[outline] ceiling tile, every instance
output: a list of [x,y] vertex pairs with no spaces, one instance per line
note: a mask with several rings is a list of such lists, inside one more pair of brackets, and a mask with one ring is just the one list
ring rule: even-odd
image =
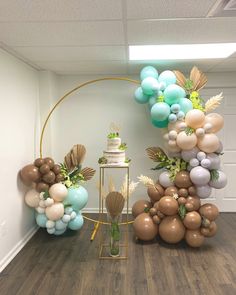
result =
[[220,63],[219,63],[211,68],[210,71],[211,72],[236,72],[236,58],[229,58],[225,60]]
[[236,42],[236,18],[230,18],[224,19],[218,18],[216,19],[206,19],[164,20],[142,21],[128,21],[128,42],[130,45],[155,44],[172,44],[197,43],[230,42]]
[[48,22],[42,23],[35,22],[31,23],[1,23],[0,28],[0,40],[9,46],[67,46],[90,45],[123,45],[124,41],[123,26],[121,21],[102,21],[100,22],[58,22],[52,23]]
[[209,0],[201,1],[201,5],[197,0],[183,0],[179,1],[167,0],[151,0],[147,1],[141,0],[127,0],[127,19],[155,19],[176,18],[202,17],[206,16],[208,12],[216,1],[217,0]]
[[67,62],[60,62],[54,61],[56,62],[37,62],[37,65],[44,70],[48,70],[53,71],[59,74],[69,74],[67,73],[76,74],[84,74],[82,75],[93,74],[111,75],[118,74],[126,74],[127,72],[127,67],[125,62],[117,61],[107,61],[97,62],[93,61]]
[[83,46],[79,47],[15,47],[13,48],[15,51],[31,61],[71,61],[92,60],[119,60],[124,61],[126,57],[126,50],[125,46]]
[[5,1],[0,1],[0,21],[8,21],[6,22],[15,21],[58,21],[89,20],[122,19],[122,11],[121,0],[71,0],[67,1],[63,0],[35,0],[31,1],[27,0],[9,0]]

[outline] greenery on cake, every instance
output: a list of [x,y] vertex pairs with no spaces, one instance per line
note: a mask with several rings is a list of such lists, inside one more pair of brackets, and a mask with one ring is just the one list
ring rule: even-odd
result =
[[118,138],[119,137],[119,133],[117,132],[112,132],[108,134],[107,138],[109,139]]
[[127,148],[127,144],[125,143],[121,143],[119,147],[119,150],[125,151]]
[[126,158],[124,162],[124,163],[128,163],[127,164],[131,162],[131,159],[130,158]]
[[98,161],[99,164],[107,164],[107,159],[104,157],[100,157]]

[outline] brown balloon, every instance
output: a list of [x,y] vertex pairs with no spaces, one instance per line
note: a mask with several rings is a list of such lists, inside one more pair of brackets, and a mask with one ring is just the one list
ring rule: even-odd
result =
[[194,207],[193,204],[189,203],[186,203],[185,206],[186,210],[190,212],[190,211],[194,211]]
[[173,215],[177,214],[178,210],[178,202],[172,197],[168,196],[163,196],[159,202],[159,209],[163,214],[168,215]]
[[144,241],[149,241],[154,239],[158,233],[158,225],[154,223],[151,216],[147,213],[140,213],[135,219],[133,225],[134,231],[137,238]]
[[36,189],[38,192],[43,192],[48,191],[49,187],[49,185],[43,182],[39,182],[38,184],[37,182]]
[[172,244],[180,242],[184,237],[185,233],[185,228],[179,216],[175,215],[176,216],[168,216],[164,218],[161,222],[159,226],[159,233],[161,237],[164,241]]
[[151,207],[153,208],[150,208],[149,213],[152,217],[153,216],[157,214],[157,211],[155,207]]
[[202,235],[204,235],[206,237],[212,237],[216,234],[217,230],[217,226],[215,222],[213,221],[212,221],[209,228],[206,228],[202,227],[201,230]]
[[154,223],[156,224],[160,224],[161,220],[161,218],[159,216],[155,215],[152,217]]
[[182,197],[180,197],[178,198],[178,202],[181,206],[182,205],[186,204],[187,200],[186,202],[186,198]]
[[47,174],[50,170],[50,168],[48,164],[43,164],[39,169],[39,171],[43,174]]
[[194,211],[198,211],[201,205],[201,202],[199,197],[197,196],[190,196],[186,199],[187,201],[187,203],[189,203],[193,205],[193,209]]
[[177,187],[182,188],[187,188],[193,185],[192,184],[190,177],[190,173],[188,171],[182,170],[180,171],[176,174],[176,176],[174,182]]
[[188,189],[188,191],[189,195],[193,196],[196,195],[196,191],[197,192],[195,187],[194,186],[190,186]]
[[43,175],[43,179],[46,183],[51,184],[53,184],[55,180],[56,176],[55,176],[54,172],[50,171],[49,172]]
[[188,212],[185,216],[184,220],[183,221],[184,226],[188,229],[192,230],[196,230],[196,229],[200,228],[201,224],[201,217],[199,213],[195,211],[191,211],[193,212]]
[[159,211],[159,201],[155,202],[153,207],[158,211]]
[[21,169],[20,174],[22,182],[26,185],[29,185],[33,183],[31,182],[35,182],[39,181],[40,177],[40,174],[38,168],[32,164],[29,164]]
[[173,197],[174,194],[178,194],[178,190],[175,186],[171,186],[167,188],[166,187],[164,194],[165,196],[169,196]]
[[218,216],[219,215],[219,211],[217,207],[213,204],[207,203],[203,205],[202,205],[199,210],[199,213],[204,217],[210,220],[210,221],[214,221]]
[[51,170],[54,166],[54,160],[52,158],[48,157],[44,159],[45,164],[49,165],[49,166]]
[[165,216],[161,211],[157,211],[157,216],[161,218],[162,220]]
[[139,201],[135,202],[132,208],[132,214],[135,219],[139,214],[146,212],[144,211],[147,210],[151,208],[152,207],[151,202],[150,202],[146,200],[137,200]]
[[203,244],[204,240],[204,236],[201,233],[199,229],[197,230],[187,230],[185,235],[185,239],[188,245],[192,247],[199,247]]
[[65,179],[64,178],[62,174],[58,174],[57,176],[56,174],[56,182],[59,183],[57,182],[61,182]]
[[155,187],[150,186],[149,188],[148,186],[147,193],[149,197],[154,203],[159,200],[160,200],[160,199],[164,194],[164,189],[160,186],[162,185],[156,184],[155,183]]
[[61,170],[60,165],[56,164],[55,164],[52,170],[57,176],[59,174]]
[[39,167],[43,165],[44,163],[44,159],[42,158],[38,158],[34,161],[34,165],[37,167]]
[[184,197],[184,198],[188,197],[188,193],[189,194],[187,189],[186,188],[182,188],[178,190],[178,194],[180,197]]
[[211,223],[212,222],[208,219],[204,217],[202,217],[202,227],[206,228],[210,228],[209,227]]

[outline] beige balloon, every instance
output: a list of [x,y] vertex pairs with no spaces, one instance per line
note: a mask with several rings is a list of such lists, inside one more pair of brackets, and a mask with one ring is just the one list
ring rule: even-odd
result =
[[204,152],[208,153],[212,153],[216,151],[218,148],[220,144],[218,137],[213,133],[208,133],[210,134],[206,134],[202,137],[200,137],[198,138],[198,142],[197,144],[199,149]]
[[40,199],[39,197],[39,193],[34,189],[32,189],[28,191],[25,196],[25,201],[28,206],[31,207],[35,208],[39,206]]
[[68,191],[65,185],[61,183],[55,183],[57,184],[52,185],[49,190],[49,194],[55,201],[59,201],[59,202],[63,201],[66,197],[68,193]]
[[185,122],[189,128],[190,127],[196,129],[202,127],[203,127],[205,120],[205,116],[203,112],[197,109],[193,109],[193,110],[188,111],[185,117]]
[[220,114],[216,113],[211,113],[207,115],[206,115],[205,119],[205,123],[210,123],[212,126],[209,131],[213,133],[215,133],[222,129],[224,125],[224,120],[222,116]]
[[197,142],[197,137],[194,132],[190,135],[187,135],[185,131],[182,131],[178,134],[177,139],[177,143],[178,147],[182,149],[183,150],[190,150],[196,146]]
[[45,211],[46,215],[48,218],[49,219],[53,221],[59,220],[64,214],[64,207],[62,203],[58,202],[59,203],[54,203],[54,204],[48,207],[47,207]]
[[169,123],[168,126],[168,131],[175,130],[177,133],[180,132],[181,128],[180,128],[182,121],[177,120],[177,121],[173,123]]

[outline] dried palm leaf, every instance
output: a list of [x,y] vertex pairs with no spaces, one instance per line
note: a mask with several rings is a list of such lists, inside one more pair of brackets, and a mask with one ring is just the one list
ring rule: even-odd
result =
[[190,74],[190,79],[193,83],[193,88],[195,91],[196,84],[197,86],[200,80],[201,74],[201,73],[196,66],[194,66],[191,71]]
[[205,86],[207,82],[207,78],[205,74],[203,73],[201,73],[201,75],[199,83],[197,86],[196,92],[197,91],[198,91],[204,87]]
[[86,149],[84,145],[78,144],[73,147],[71,153],[72,151],[72,153],[76,159],[76,166],[80,165],[83,161],[86,153]]
[[175,70],[176,71],[173,71],[175,75],[177,80],[177,84],[182,87],[184,88],[186,81],[186,79],[184,75],[179,71]]
[[114,218],[120,215],[124,207],[125,201],[125,200],[122,194],[118,192],[110,192],[106,197],[105,201],[105,205],[108,212],[111,216],[113,218]]
[[141,183],[145,185],[147,188],[152,187],[150,188],[155,188],[155,184],[153,180],[150,178],[146,176],[142,175],[138,176],[140,177],[137,177]]
[[[120,192],[124,197],[126,200],[128,196],[127,189],[129,187],[129,196],[134,192],[139,183],[140,182],[130,182],[130,181],[129,179],[128,181],[128,176],[126,175],[123,182],[121,187]],[[128,187],[128,182],[129,180],[129,185]]]
[[207,102],[205,104],[205,112],[209,112],[214,110],[220,105],[221,101],[223,98],[222,93],[223,95],[222,91],[221,93],[215,96],[214,96],[207,100]]
[[112,177],[111,176],[109,177],[108,190],[110,192],[115,191],[115,187],[114,182]]
[[94,175],[96,171],[96,170],[93,169],[88,167],[83,168],[80,172],[83,176],[85,181],[87,181],[91,179]]
[[65,156],[64,161],[64,163],[66,167],[69,172],[73,170],[72,167],[73,165],[71,160],[71,156],[70,152]]
[[147,154],[149,158],[155,162],[159,162],[160,160],[160,156],[166,156],[165,152],[159,147],[150,147],[146,149]]

